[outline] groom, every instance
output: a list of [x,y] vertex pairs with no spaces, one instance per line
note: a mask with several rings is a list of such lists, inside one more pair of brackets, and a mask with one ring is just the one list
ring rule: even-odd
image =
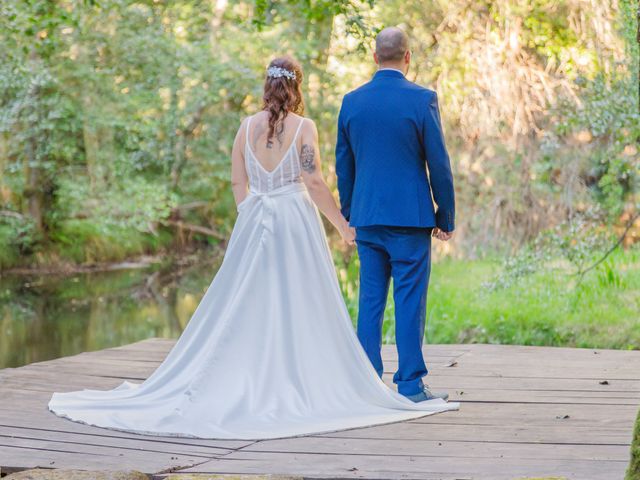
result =
[[431,235],[445,242],[452,237],[454,228],[455,199],[450,163],[443,136],[436,92],[419,86],[405,78],[411,59],[407,35],[397,27],[383,29],[377,36],[374,57],[379,69],[371,81],[345,95],[339,115],[336,150],[336,169],[342,213],[356,231],[356,242],[361,265],[359,309],[357,328],[358,337],[375,369],[382,377],[383,367],[381,352],[383,316],[390,282],[393,278],[399,368],[393,378],[399,392],[415,402],[439,398],[447,400],[449,394],[431,392],[421,379],[428,373],[421,350],[424,335],[427,291],[431,267]]

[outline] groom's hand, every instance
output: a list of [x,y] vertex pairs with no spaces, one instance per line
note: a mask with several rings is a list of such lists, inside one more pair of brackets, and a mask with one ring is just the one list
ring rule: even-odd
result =
[[355,240],[356,232],[354,227],[349,226],[346,235],[344,236],[343,237],[346,243],[351,246],[355,245]]
[[449,232],[446,232],[442,230],[437,227],[434,227],[432,231],[432,236],[433,236],[442,241],[446,241],[452,238],[453,234],[453,231]]
[[342,217],[338,225],[338,230],[342,238],[347,244],[351,246],[355,245],[355,239],[356,233],[355,228],[350,226],[347,220]]

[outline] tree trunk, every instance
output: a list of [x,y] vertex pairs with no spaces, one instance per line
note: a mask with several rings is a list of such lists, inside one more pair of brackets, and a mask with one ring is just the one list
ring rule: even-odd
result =
[[[39,112],[35,111],[35,124],[25,125],[23,126],[29,130],[29,136],[26,140],[25,147],[25,184],[24,195],[27,201],[26,212],[33,220],[39,233],[43,232],[43,202],[42,173],[40,165],[40,159],[38,155],[38,134]],[[38,105],[37,99],[41,93],[39,86],[34,86],[29,93],[30,97],[34,100],[33,104]],[[34,66],[37,66],[38,56],[36,50],[32,49],[29,55],[29,59]],[[33,106],[29,108],[39,108]]]
[[26,166],[25,170],[26,184],[24,194],[27,200],[27,212],[34,222],[39,232],[43,231],[43,203],[42,180],[42,174],[37,157],[37,140],[32,137],[27,140],[26,147]]
[[85,90],[82,94],[83,116],[82,114],[83,142],[86,168],[92,189],[95,189],[98,179],[97,168],[98,162],[97,158],[100,147],[98,137],[96,131],[95,126],[91,120],[91,97]]

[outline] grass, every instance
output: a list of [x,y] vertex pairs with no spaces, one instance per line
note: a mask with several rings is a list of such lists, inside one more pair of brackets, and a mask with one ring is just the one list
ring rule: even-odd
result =
[[[433,263],[428,293],[425,343],[486,343],[626,349],[640,349],[640,248],[635,250],[617,251],[604,263],[585,276],[579,285],[570,267],[557,260],[527,276],[508,282],[505,286],[493,290],[485,286],[501,272],[501,259],[469,260],[444,259]],[[338,270],[341,286],[354,322],[357,317],[358,291],[358,260],[356,254],[348,264],[339,265]],[[394,343],[394,309],[391,291],[385,314],[383,339],[385,343]]]

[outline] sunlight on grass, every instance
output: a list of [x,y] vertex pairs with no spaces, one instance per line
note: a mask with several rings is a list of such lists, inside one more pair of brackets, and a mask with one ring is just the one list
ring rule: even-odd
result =
[[[501,263],[497,260],[457,260],[447,259],[433,263],[428,295],[425,343],[487,343],[629,349],[637,349],[640,344],[640,269],[633,267],[640,259],[639,249],[626,252],[614,252],[608,266],[599,266],[578,285],[569,268],[555,262],[553,266],[519,279],[504,287],[491,290],[485,285],[500,271]],[[358,308],[357,255],[348,264],[339,268],[343,292],[355,324]],[[384,343],[394,343],[394,309],[391,291],[384,321]],[[609,272],[613,263],[616,274],[612,282]]]

